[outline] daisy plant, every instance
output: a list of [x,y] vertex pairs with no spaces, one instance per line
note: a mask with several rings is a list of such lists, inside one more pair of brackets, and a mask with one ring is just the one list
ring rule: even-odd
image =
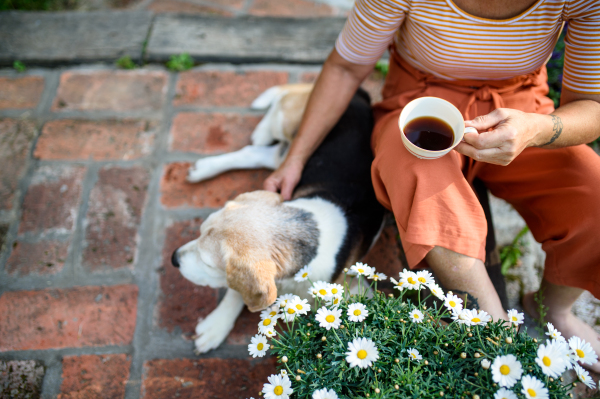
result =
[[[402,271],[397,279],[390,278],[394,286],[393,293],[385,293],[377,290],[377,283],[388,277],[363,263],[358,263],[345,271],[343,284],[333,284],[321,281],[310,282],[308,293],[310,301],[291,294],[280,296],[274,305],[262,312],[258,332],[248,347],[251,357],[264,357],[267,353],[277,357],[280,371],[270,377],[259,395],[265,398],[288,399],[421,398],[429,399],[438,398],[550,399],[567,398],[574,384],[563,382],[562,374],[568,369],[574,369],[578,379],[589,387],[595,387],[593,379],[580,365],[590,365],[598,360],[590,344],[574,336],[567,342],[552,325],[548,324],[548,340],[540,342],[526,334],[522,327],[523,314],[515,310],[508,310],[509,321],[495,320],[483,310],[467,308],[462,298],[450,292],[445,293],[428,271]],[[309,279],[310,269],[304,268],[297,273],[298,280]]]

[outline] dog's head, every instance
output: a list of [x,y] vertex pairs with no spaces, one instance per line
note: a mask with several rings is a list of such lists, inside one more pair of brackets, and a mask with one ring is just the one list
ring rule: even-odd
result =
[[277,294],[275,279],[281,277],[281,266],[278,261],[281,251],[273,248],[273,235],[269,215],[276,213],[276,207],[282,203],[281,195],[265,191],[256,191],[239,195],[232,201],[227,202],[224,208],[210,215],[202,224],[200,230],[200,237],[175,250],[172,257],[172,264],[179,268],[185,278],[198,285],[206,285],[214,288],[227,286],[239,292],[250,311],[259,311],[270,305],[276,300]]

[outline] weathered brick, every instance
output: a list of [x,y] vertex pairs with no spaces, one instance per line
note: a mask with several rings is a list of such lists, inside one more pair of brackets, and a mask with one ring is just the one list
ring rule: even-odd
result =
[[211,154],[229,152],[240,149],[250,143],[250,135],[262,117],[229,113],[179,113],[174,119],[171,131],[171,149],[176,151],[193,152],[204,154]]
[[206,181],[192,184],[185,181],[190,163],[173,163],[166,166],[161,181],[161,203],[168,208],[188,206],[189,207],[204,207],[217,208],[223,206],[226,201],[234,198],[241,193],[262,189],[264,180],[270,175],[271,171],[263,169],[257,170],[230,171]]
[[260,93],[273,86],[287,83],[288,77],[288,72],[264,71],[232,72],[212,71],[190,71],[181,73],[176,88],[176,93],[174,101],[175,106],[189,105],[204,106],[238,106],[247,107]]
[[198,14],[215,15],[229,17],[233,15],[231,12],[219,8],[206,5],[196,4],[185,1],[171,0],[155,0],[146,8],[157,13],[169,12],[170,13],[179,13]]
[[26,76],[13,78],[7,77],[0,77],[0,109],[17,109],[32,108],[36,107],[41,97],[44,87],[44,78],[37,76]]
[[31,121],[11,119],[0,119],[0,158],[2,161],[2,166],[0,169],[0,210],[5,209],[12,209],[14,196],[17,190],[19,181],[25,173],[27,156],[32,142],[35,137],[35,124]]
[[165,243],[163,249],[163,264],[159,270],[161,294],[157,305],[158,309],[158,325],[170,332],[178,328],[188,337],[192,336],[199,318],[203,318],[216,308],[218,301],[218,290],[202,286],[198,286],[185,279],[177,269],[171,265],[171,256],[174,250],[199,236],[202,218],[174,223],[165,230]]
[[19,229],[20,233],[29,232],[44,232],[51,229],[62,231],[69,231],[73,230],[79,207],[82,181],[86,171],[85,167],[71,166],[44,166],[36,170],[24,199],[21,223]]
[[42,241],[34,243],[22,242],[18,241],[13,244],[13,249],[5,268],[7,274],[15,276],[22,276],[31,274],[44,275],[56,274],[60,272],[63,267],[68,254],[69,242],[47,241]]
[[229,335],[226,341],[227,344],[238,345],[246,345],[250,344],[250,339],[257,334],[258,326],[260,319],[260,312],[252,313],[245,307],[244,309],[236,321],[233,329]]
[[116,345],[126,345],[131,343],[136,323],[138,288],[134,285],[120,285],[116,286],[88,286],[65,289],[51,289],[36,291],[22,291],[4,292],[0,298],[0,351],[29,350],[38,350],[73,347]]
[[[364,80],[361,86],[364,90],[368,92],[371,98],[371,103],[373,104],[378,102],[382,100],[381,90],[382,90],[384,84],[385,78],[380,72],[374,71]],[[304,72],[300,77],[300,81],[306,83],[311,83],[315,82],[319,74],[318,72]]]
[[116,269],[126,267],[132,267],[136,256],[137,240],[137,233],[146,197],[149,175],[143,167],[136,167],[127,169],[118,167],[106,167],[99,172],[99,180],[91,192],[86,220],[86,243],[83,253],[83,266],[91,270]]
[[63,367],[61,392],[56,399],[124,399],[126,384],[129,378],[129,373],[131,362],[130,356],[123,354],[117,354],[115,355],[97,355],[65,356],[63,359]]
[[247,398],[251,396],[257,397],[269,375],[275,373],[275,358],[269,358],[257,360],[204,358],[205,359],[184,359],[152,360],[145,363],[141,398],[146,399],[171,398],[175,397],[183,399],[192,398],[226,398],[230,399]]
[[301,0],[288,0],[284,1],[278,0],[255,0],[248,12],[252,15],[263,16],[286,17],[317,17],[332,16],[337,14],[337,10],[325,4],[318,4],[313,1]]
[[22,360],[0,361],[0,398],[21,399],[39,398],[41,393],[43,379],[45,372],[44,367],[40,362],[33,360]]
[[79,110],[146,111],[159,111],[162,107],[166,92],[167,74],[159,71],[151,71],[138,70],[134,71],[69,71],[62,74],[60,78],[60,83],[57,94],[52,107],[52,111]]
[[102,161],[109,160],[127,160],[136,159],[151,154],[158,124],[156,122],[139,120],[115,120],[93,121],[71,120],[55,120],[45,124],[35,149],[34,156],[41,159],[50,160],[85,160],[89,159]]

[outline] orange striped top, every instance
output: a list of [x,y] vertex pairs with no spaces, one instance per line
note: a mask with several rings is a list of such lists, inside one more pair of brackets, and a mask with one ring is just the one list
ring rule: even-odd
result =
[[563,76],[563,85],[573,91],[581,93],[600,94],[600,0],[539,0],[521,15],[505,20],[491,20],[470,15],[456,6],[452,0],[356,0],[355,5],[336,43],[336,49],[345,60],[359,64],[372,64],[378,60],[392,39],[399,54],[415,68],[449,80],[462,79],[504,79],[532,72],[546,63],[550,57],[565,21],[569,22],[565,43],[565,58]]

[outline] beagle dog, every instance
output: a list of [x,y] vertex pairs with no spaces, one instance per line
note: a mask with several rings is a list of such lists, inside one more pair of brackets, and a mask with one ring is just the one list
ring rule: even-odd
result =
[[[370,169],[373,158],[370,146],[373,118],[368,94],[359,89],[342,117],[308,161],[291,201],[283,201],[279,194],[266,191],[257,191],[241,194],[206,219],[200,227],[200,237],[175,250],[172,256],[172,264],[179,269],[183,277],[198,285],[214,287],[228,287],[227,293],[216,309],[196,326],[195,351],[201,354],[219,346],[226,338],[245,304],[253,312],[259,311],[274,303],[279,294],[292,293],[307,299],[310,283],[293,281],[295,273],[306,264],[310,267],[312,281],[336,281],[345,267],[349,267],[364,257],[379,235],[383,226],[384,208],[377,202],[371,182]],[[250,145],[236,152],[199,159],[189,170],[188,182],[198,182],[232,169],[261,168],[276,169],[284,159],[290,143],[298,128],[313,84],[292,84],[270,88],[252,103],[253,108],[269,109],[252,134]]]

